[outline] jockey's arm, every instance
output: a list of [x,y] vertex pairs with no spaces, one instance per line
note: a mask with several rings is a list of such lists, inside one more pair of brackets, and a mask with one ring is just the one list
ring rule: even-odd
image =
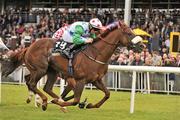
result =
[[95,33],[91,33],[90,35],[90,39],[91,38],[95,39],[97,37]]
[[[86,33],[85,32],[82,26],[78,25],[75,27],[75,31],[73,35],[73,43],[77,45],[83,44],[84,43],[88,43],[86,42],[88,38],[84,37],[82,37],[82,34]],[[91,38],[97,37],[96,36],[92,34],[93,35],[88,36]]]
[[75,27],[75,31],[72,38],[73,38],[73,43],[77,45],[85,43],[85,37],[84,39],[81,35],[86,32],[84,30],[80,25],[78,25]]

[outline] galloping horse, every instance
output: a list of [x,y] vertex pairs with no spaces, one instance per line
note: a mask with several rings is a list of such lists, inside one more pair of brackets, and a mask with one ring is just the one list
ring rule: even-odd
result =
[[[98,108],[109,98],[110,94],[106,87],[104,85],[102,81],[102,77],[104,76],[107,71],[108,65],[107,63],[114,51],[119,45],[127,46],[131,44],[132,42],[129,35],[136,37],[135,36],[131,29],[121,22],[119,22],[120,27],[111,31],[108,31],[108,33],[104,33],[97,38],[96,42],[90,45],[84,50],[75,55],[73,62],[74,74],[73,76],[69,75],[67,71],[68,60],[61,55],[53,56],[51,51],[54,45],[53,39],[46,39],[40,40],[34,43],[27,49],[23,50],[17,54],[14,55],[16,59],[12,60],[11,58],[11,63],[14,64],[20,59],[24,61],[27,67],[30,71],[30,75],[26,76],[27,81],[25,82],[30,90],[37,94],[42,98],[43,102],[42,108],[46,111],[47,105],[47,98],[42,92],[38,90],[36,86],[41,77],[47,74],[48,78],[44,90],[54,98],[56,98],[52,102],[61,106],[75,105],[79,103],[82,92],[85,84],[87,83],[91,83],[99,89],[105,93],[104,98],[96,104],[88,104],[86,108]],[[63,98],[70,90],[74,90],[74,101],[70,102],[60,102],[58,96],[52,92],[52,88],[56,79],[56,77],[59,71],[63,74],[68,83],[68,89],[63,92]],[[138,41],[136,45],[139,46],[139,40],[136,39],[135,41]],[[13,66],[16,67],[16,65]]]
[[[74,93],[74,101],[70,102],[60,102],[56,99],[55,98],[52,102],[61,106],[66,106],[75,105],[79,103],[80,99],[84,86],[88,83],[92,83],[98,89],[104,92],[105,96],[99,102],[95,104],[90,103],[85,107],[88,108],[98,108],[110,97],[110,93],[108,89],[105,86],[102,80],[103,77],[106,73],[108,69],[108,61],[117,47],[120,45],[125,46],[132,45],[131,42],[132,44],[131,38],[130,40],[129,35],[135,37],[135,36],[131,29],[121,22],[118,23],[120,27],[111,31],[108,31],[108,33],[105,33],[98,37],[98,39],[93,44],[88,46],[84,51],[82,51],[75,56],[73,63],[74,74],[72,80],[71,77],[68,73],[67,68],[68,61],[62,57],[60,56],[54,56],[50,57],[50,66],[56,71],[61,71],[68,79],[67,81],[69,86],[70,86]],[[135,44],[136,42],[139,49],[139,45],[142,45],[141,41],[140,43],[138,42],[143,40],[139,36],[132,40]],[[50,77],[56,75],[55,71],[50,73],[49,72],[48,70],[49,77],[47,78],[52,80]]]

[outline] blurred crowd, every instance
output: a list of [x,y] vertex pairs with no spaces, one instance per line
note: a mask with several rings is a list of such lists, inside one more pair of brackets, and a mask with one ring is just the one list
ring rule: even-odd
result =
[[[124,15],[124,11],[122,9],[116,10],[107,10],[95,9],[81,10],[79,9],[75,10],[71,10],[67,9],[61,10],[56,9],[54,10],[46,10],[42,9],[42,10],[37,9],[33,10],[24,9],[9,9],[11,10],[6,10],[4,14],[0,16],[0,35],[4,40],[5,44],[11,49],[14,50],[17,48],[21,48],[25,47],[29,45],[36,40],[41,38],[52,37],[53,33],[65,24],[70,24],[76,21],[88,21],[92,18],[97,17],[102,21],[103,25],[107,25],[119,19],[123,20]],[[156,9],[152,10],[146,9],[136,9],[131,11],[132,13],[130,25],[131,29],[139,28],[143,30],[152,35],[153,37],[141,36],[149,42],[146,43],[147,47],[140,53],[136,53],[131,50],[128,51],[126,48],[122,48],[117,52],[112,55],[110,62],[110,64],[129,65],[142,65],[165,66],[180,66],[180,56],[179,54],[175,56],[169,53],[170,41],[170,32],[180,32],[180,10],[176,10],[176,9],[168,11],[169,10],[160,10]]]
[[154,51],[151,53],[149,52],[147,48],[146,48],[140,53],[133,52],[133,50],[130,50],[124,49],[124,51],[117,54],[117,53],[112,55],[110,60],[109,64],[114,65],[132,65],[139,66],[143,65],[148,66],[167,66],[176,67],[180,67],[180,54],[175,55],[163,53],[161,56],[158,51]]

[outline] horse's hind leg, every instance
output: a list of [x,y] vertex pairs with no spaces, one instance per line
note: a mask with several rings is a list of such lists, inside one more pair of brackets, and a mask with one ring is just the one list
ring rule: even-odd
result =
[[47,109],[47,97],[37,88],[37,84],[40,79],[43,75],[41,74],[37,74],[39,73],[37,70],[36,72],[32,72],[31,76],[30,77],[30,81],[28,83],[29,89],[34,92],[34,93],[39,95],[41,98],[43,102],[42,105],[42,109],[45,110]]
[[100,81],[96,81],[92,83],[93,85],[97,87],[97,88],[105,93],[105,96],[102,98],[104,99],[102,99],[97,103],[93,105],[94,104],[90,103],[85,107],[88,108],[98,108],[110,97],[110,93],[108,89],[107,89],[102,81],[103,80],[98,80]]
[[30,80],[30,74],[29,74],[25,76],[26,85],[27,85],[29,93],[29,95],[26,101],[26,103],[30,103],[34,94],[33,93],[29,88],[29,85],[28,84]]

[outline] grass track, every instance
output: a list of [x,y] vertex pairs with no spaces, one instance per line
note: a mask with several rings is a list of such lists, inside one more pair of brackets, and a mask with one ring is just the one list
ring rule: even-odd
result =
[[[77,107],[78,106],[68,107],[68,113],[63,113],[60,111],[58,106],[52,105],[48,105],[47,111],[42,111],[41,108],[35,108],[34,103],[26,104],[25,102],[27,95],[27,90],[25,86],[15,85],[2,85],[2,102],[0,105],[0,120],[179,120],[180,116],[180,96],[169,95],[149,94],[151,95],[143,94],[136,94],[135,101],[135,114],[129,114],[130,93],[126,92],[115,92],[111,91],[111,97],[101,108],[97,109],[89,109],[91,110],[85,109],[82,110]],[[88,102],[96,103],[103,96],[102,92],[95,90],[86,90],[83,92],[82,101],[86,97],[88,97]],[[58,93],[59,88],[55,88],[56,93]]]

